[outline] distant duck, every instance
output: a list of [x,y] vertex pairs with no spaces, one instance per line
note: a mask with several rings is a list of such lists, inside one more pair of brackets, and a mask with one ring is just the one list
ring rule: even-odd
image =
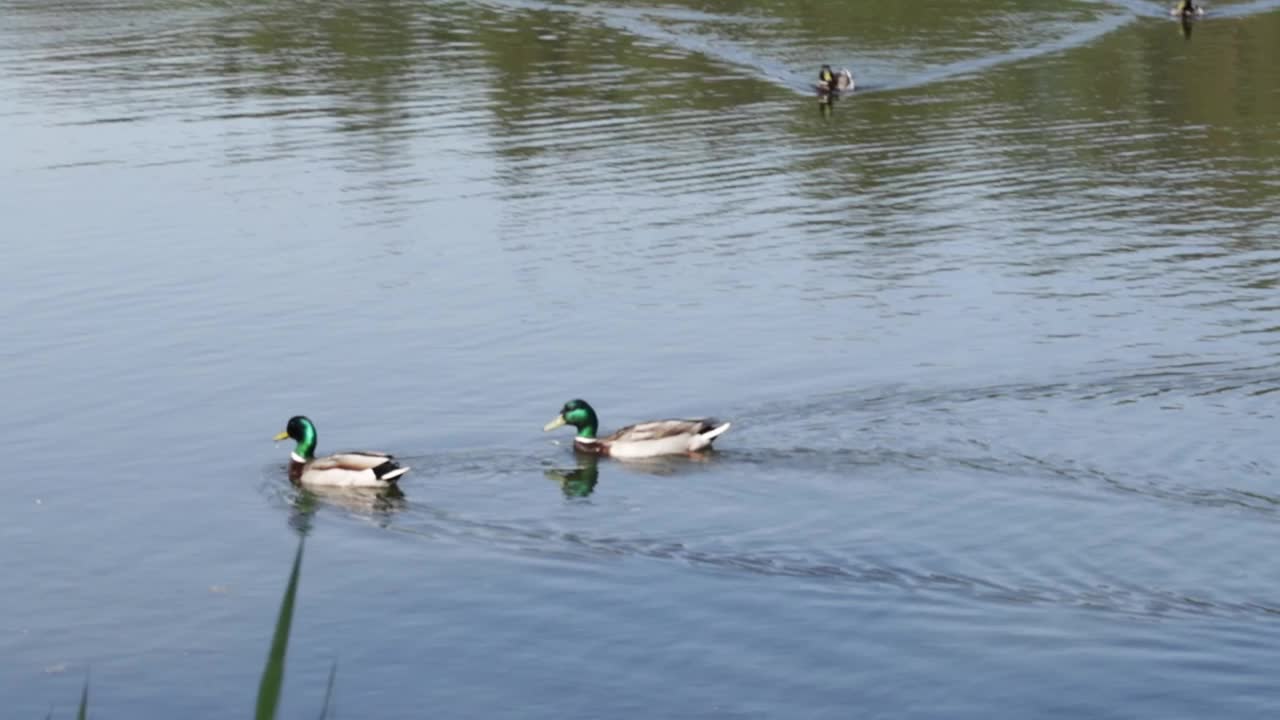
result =
[[730,428],[731,422],[720,423],[712,419],[650,421],[624,427],[603,438],[597,438],[598,419],[593,408],[585,400],[576,399],[566,402],[558,416],[544,426],[544,431],[550,431],[568,424],[578,429],[574,442],[575,450],[623,459],[647,458],[668,455],[691,454],[711,449],[712,441]]
[[389,454],[363,451],[346,452],[318,458],[314,456],[317,436],[314,424],[305,416],[295,416],[288,421],[286,430],[273,437],[276,442],[290,438],[296,441],[296,448],[290,454],[289,477],[293,483],[305,486],[363,488],[388,488],[411,468],[400,466]]
[[1195,4],[1192,0],[1180,0],[1177,4],[1169,10],[1170,14],[1175,17],[1180,17],[1185,19],[1203,16],[1205,12],[1204,8]]
[[850,71],[843,68],[837,72],[833,71],[830,65],[823,64],[820,70],[819,81],[815,86],[820,95],[826,95],[837,94],[842,91],[853,91],[857,87]]

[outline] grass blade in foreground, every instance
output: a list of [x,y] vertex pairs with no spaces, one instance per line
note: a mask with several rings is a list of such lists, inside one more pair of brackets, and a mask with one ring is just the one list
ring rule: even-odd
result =
[[87,716],[87,709],[89,685],[89,680],[87,675],[82,692],[82,694],[77,715],[78,720],[86,720]]
[[283,599],[266,665],[263,672],[257,700],[255,719],[260,720],[274,720],[282,690],[288,641],[292,619],[303,551],[303,541],[300,539],[287,588]]
[[319,720],[326,720],[329,716],[329,710],[335,681],[336,671],[336,660],[331,666],[326,692]]

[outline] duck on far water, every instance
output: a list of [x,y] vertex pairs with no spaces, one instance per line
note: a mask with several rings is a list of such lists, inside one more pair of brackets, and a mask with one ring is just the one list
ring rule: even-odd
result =
[[825,64],[820,68],[819,81],[815,86],[820,96],[836,95],[842,91],[853,91],[855,87],[855,82],[850,70],[843,68],[837,72],[833,71],[830,65]]

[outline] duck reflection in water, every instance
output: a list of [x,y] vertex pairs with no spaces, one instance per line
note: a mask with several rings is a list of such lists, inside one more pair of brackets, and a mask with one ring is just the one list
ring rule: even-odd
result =
[[395,485],[384,488],[294,487],[294,494],[290,503],[289,526],[303,538],[312,530],[314,516],[322,505],[336,506],[355,515],[371,518],[378,527],[387,527],[393,515],[406,507],[407,503],[403,492]]
[[1182,16],[1179,20],[1180,29],[1182,37],[1186,40],[1190,40],[1194,23],[1190,17]]
[[579,466],[571,470],[557,469],[547,469],[543,474],[550,480],[558,484],[566,498],[583,498],[589,496],[594,490],[598,482],[598,456],[586,453],[575,453],[578,459]]
[[[599,481],[599,456],[593,453],[583,452],[575,452],[578,465],[572,469],[544,469],[545,477],[559,485],[566,498],[585,498],[593,493]],[[686,456],[667,456],[628,461],[614,466],[621,472],[634,473],[653,476],[674,476],[689,470],[691,465],[698,465],[715,462],[715,455],[708,453],[696,453]]]

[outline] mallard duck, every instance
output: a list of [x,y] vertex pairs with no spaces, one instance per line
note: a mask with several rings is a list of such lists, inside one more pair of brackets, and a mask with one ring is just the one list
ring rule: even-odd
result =
[[597,438],[598,418],[593,408],[585,400],[575,399],[566,403],[558,416],[544,426],[544,431],[550,431],[567,424],[577,428],[574,444],[576,450],[624,459],[645,458],[667,455],[696,453],[710,449],[713,440],[730,428],[731,423],[707,419],[650,421],[626,426],[603,438]]
[[1175,6],[1170,9],[1170,14],[1175,17],[1189,18],[1202,16],[1205,12],[1203,7],[1194,4],[1193,0],[1180,0]]
[[853,91],[856,86],[853,76],[847,68],[834,73],[829,65],[824,64],[820,69],[819,81],[814,88],[822,95],[836,94],[844,90]]
[[296,484],[307,486],[383,488],[392,485],[411,468],[400,466],[389,454],[372,452],[346,452],[318,458],[314,456],[317,435],[314,424],[305,416],[294,416],[288,421],[286,429],[274,437],[275,442],[291,438],[296,441],[296,449],[290,453],[289,478]]

